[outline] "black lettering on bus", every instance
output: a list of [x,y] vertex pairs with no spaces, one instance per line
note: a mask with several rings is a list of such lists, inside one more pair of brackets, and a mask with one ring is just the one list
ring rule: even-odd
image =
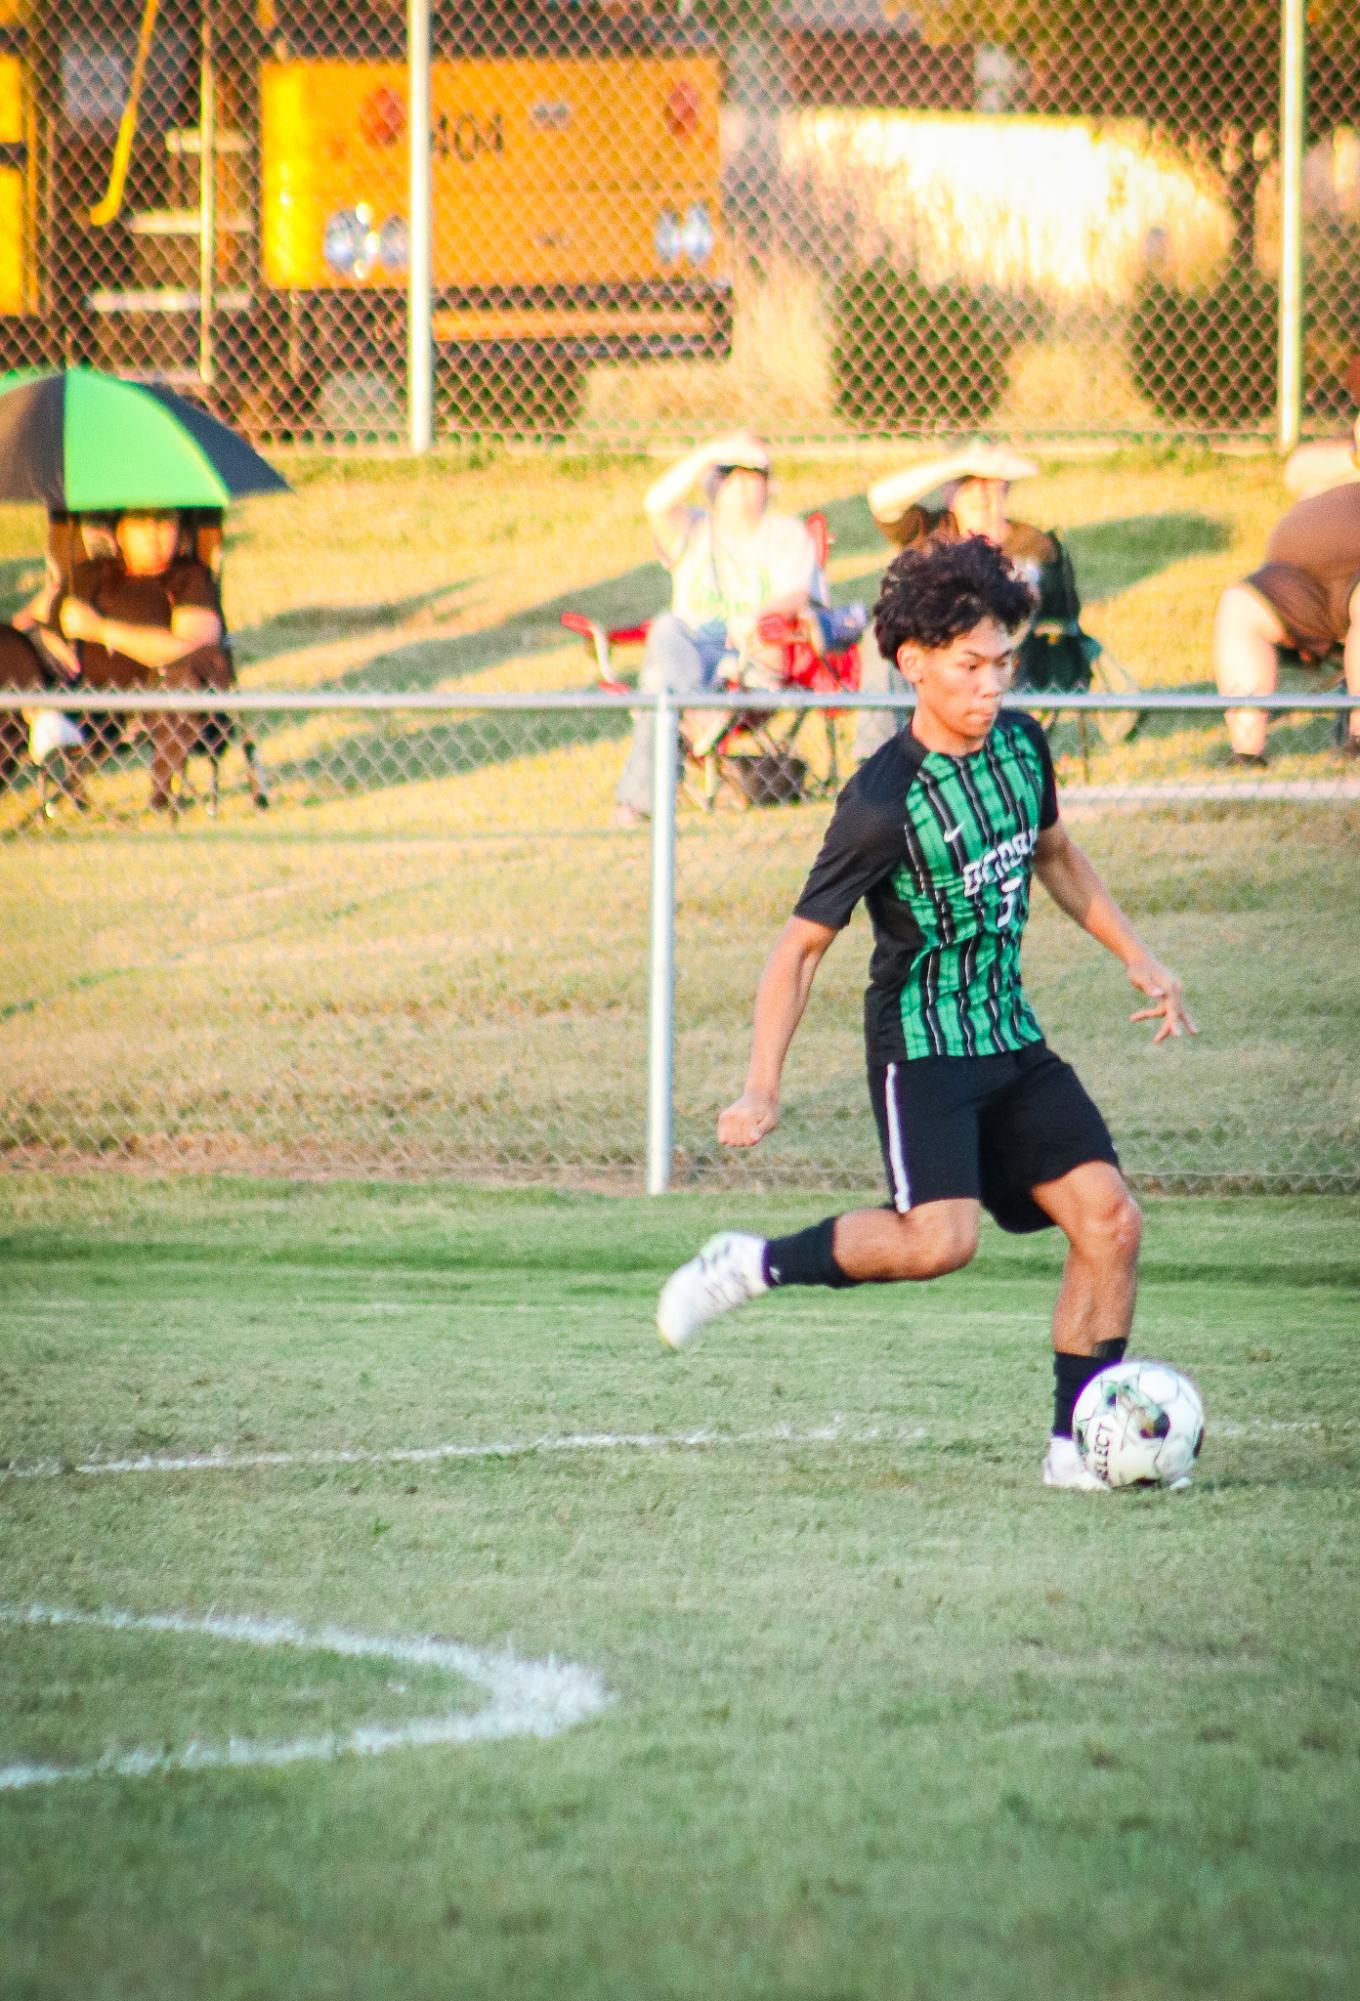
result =
[[485,154],[503,154],[505,149],[503,113],[498,110],[485,119],[470,111],[459,112],[452,117],[447,113],[440,113],[434,123],[432,134],[432,149],[435,157],[441,159],[455,158],[466,165]]

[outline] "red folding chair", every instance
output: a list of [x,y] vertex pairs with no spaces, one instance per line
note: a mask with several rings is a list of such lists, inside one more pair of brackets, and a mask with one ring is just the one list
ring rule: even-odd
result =
[[[813,779],[806,761],[794,754],[796,741],[811,711],[799,710],[781,720],[778,711],[759,709],[696,713],[697,727],[681,727],[687,767],[702,779],[696,793],[700,804],[711,809],[725,787],[742,806],[829,795],[840,788],[836,721],[842,710],[823,710],[827,749],[825,775]],[[812,606],[806,614],[768,614],[758,621],[759,656],[735,663],[718,687],[736,693],[745,688],[851,694],[860,688],[859,638],[866,621],[863,615],[838,616],[834,636],[828,633],[825,608]],[[610,693],[628,692],[631,685],[621,678],[614,660],[615,649],[645,645],[649,624],[609,628],[581,613],[566,612],[560,622],[583,639],[595,665],[597,686]],[[816,547],[819,571],[823,571],[832,540],[824,514],[814,513],[807,522]]]

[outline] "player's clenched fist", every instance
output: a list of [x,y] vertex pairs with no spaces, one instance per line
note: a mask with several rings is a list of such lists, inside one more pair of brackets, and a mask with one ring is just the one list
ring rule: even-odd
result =
[[773,1097],[748,1091],[719,1115],[717,1133],[720,1143],[733,1147],[754,1147],[778,1122],[778,1106]]

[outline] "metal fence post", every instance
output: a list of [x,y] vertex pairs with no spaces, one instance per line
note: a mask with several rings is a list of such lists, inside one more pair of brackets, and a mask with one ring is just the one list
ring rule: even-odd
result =
[[408,0],[408,129],[410,156],[408,275],[408,420],[410,448],[415,454],[429,451],[433,442],[432,257],[430,0]]
[[1306,113],[1306,0],[1281,0],[1280,190],[1281,194],[1281,259],[1279,297],[1278,398],[1278,441],[1281,452],[1288,453],[1299,442],[1302,410],[1303,320],[1303,179]]
[[673,1074],[676,823],[676,775],[679,750],[679,716],[671,690],[662,687],[656,696],[652,811],[649,972],[646,1192],[653,1195],[666,1192],[670,1181],[673,1125]]
[[217,207],[216,82],[212,8],[205,5],[202,16],[200,46],[199,189],[198,246],[198,376],[205,387],[213,386],[215,373],[214,330],[218,220]]

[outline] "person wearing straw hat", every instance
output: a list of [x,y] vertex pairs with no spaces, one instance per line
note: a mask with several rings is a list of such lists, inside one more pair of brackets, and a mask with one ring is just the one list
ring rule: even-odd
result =
[[[875,482],[866,495],[871,512],[882,533],[901,550],[935,537],[954,539],[978,534],[1001,549],[1019,575],[1039,594],[1038,620],[1074,621],[1080,612],[1058,542],[1030,523],[1011,518],[1007,507],[1012,483],[1037,474],[1038,466],[1005,444],[976,440],[947,455],[920,462]],[[857,719],[854,749],[861,763],[892,735],[902,720],[902,712],[861,710]],[[881,657],[867,635],[861,650],[861,692],[906,690],[901,675]]]
[[[650,623],[639,687],[697,693],[712,689],[724,664],[750,652],[759,619],[767,613],[804,611],[812,600],[820,580],[817,551],[806,523],[770,508],[770,455],[764,441],[744,430],[706,442],[654,481],[643,500],[658,555],[672,577],[672,607]],[[628,758],[616,790],[615,825],[632,826],[645,822],[651,810],[654,725],[650,711],[636,716]],[[701,491],[707,506],[694,506],[689,496]]]

